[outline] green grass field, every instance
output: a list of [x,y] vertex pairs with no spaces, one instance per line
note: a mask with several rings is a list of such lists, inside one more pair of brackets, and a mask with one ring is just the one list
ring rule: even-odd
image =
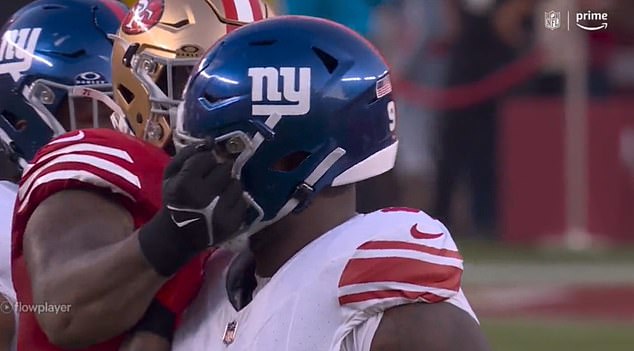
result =
[[634,246],[630,245],[626,245],[617,247],[603,248],[595,247],[591,250],[568,250],[562,247],[532,247],[520,245],[506,245],[496,242],[466,240],[457,240],[457,244],[461,252],[466,260],[471,263],[518,262],[537,263],[535,262],[548,263],[617,263],[634,264]]
[[493,350],[499,351],[627,351],[634,350],[634,323],[596,322],[589,322],[541,320],[489,319],[481,322]]
[[[525,286],[528,290],[535,286],[542,287],[560,286],[562,283],[583,286],[634,286],[634,247],[629,246],[578,251],[567,250],[561,247],[535,248],[500,244],[493,242],[471,241],[460,240],[458,244],[467,265],[463,279],[468,297],[472,287],[498,286],[515,288]],[[621,322],[618,318],[611,321],[600,321],[589,315],[585,319],[581,313],[575,316],[524,314],[522,308],[508,314],[496,315],[480,314],[481,324],[494,351],[634,351],[634,315],[631,321]],[[612,305],[620,306],[631,312],[631,302],[626,300],[612,300]],[[478,312],[478,302],[487,304],[487,300],[480,300],[473,294],[474,307]],[[584,306],[581,301],[580,310]],[[589,299],[588,304],[594,303]]]

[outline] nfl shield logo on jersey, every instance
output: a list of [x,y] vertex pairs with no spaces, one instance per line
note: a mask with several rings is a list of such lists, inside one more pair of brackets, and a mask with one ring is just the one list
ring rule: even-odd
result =
[[546,11],[545,14],[545,26],[547,29],[554,30],[560,28],[561,23],[560,18],[560,12],[558,11]]
[[223,337],[223,340],[224,344],[228,345],[232,343],[235,339],[237,326],[237,321],[233,321],[229,323],[228,323],[225,330]]

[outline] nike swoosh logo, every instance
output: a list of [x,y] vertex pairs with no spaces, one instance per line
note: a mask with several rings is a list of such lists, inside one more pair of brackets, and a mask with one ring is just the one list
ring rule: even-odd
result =
[[176,224],[177,227],[181,228],[186,226],[190,224],[199,220],[200,220],[200,218],[196,218],[179,222],[175,219],[173,213],[171,216],[172,221]]
[[444,234],[442,233],[434,234],[426,233],[422,232],[417,229],[417,224],[415,224],[410,228],[410,233],[414,238],[419,239],[435,239],[440,237]]

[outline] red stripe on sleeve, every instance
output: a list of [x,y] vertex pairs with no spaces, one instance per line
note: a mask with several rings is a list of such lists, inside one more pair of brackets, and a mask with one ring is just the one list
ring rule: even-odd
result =
[[382,257],[380,258],[371,258],[353,259],[349,260],[343,272],[339,283],[339,287],[358,284],[382,282],[395,282],[411,284],[427,287],[437,288],[455,291],[459,291],[462,274],[462,270],[456,267],[420,261],[415,259],[395,257]]
[[462,260],[463,259],[460,253],[456,251],[445,249],[440,249],[424,245],[400,241],[369,241],[360,246],[358,249],[363,250],[402,250],[409,250],[421,252],[443,257],[453,258]]
[[428,303],[438,303],[447,300],[447,298],[436,295],[432,293],[395,290],[384,290],[380,291],[375,291],[352,294],[346,295],[339,297],[339,303],[342,305],[367,301],[377,299],[400,298],[405,298],[411,300],[423,300]]

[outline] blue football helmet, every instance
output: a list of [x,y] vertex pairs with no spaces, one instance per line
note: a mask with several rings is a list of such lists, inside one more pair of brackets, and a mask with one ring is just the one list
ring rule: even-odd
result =
[[298,16],[284,16],[244,26],[228,35],[208,51],[190,78],[177,117],[174,141],[177,148],[213,138],[223,154],[235,157],[233,173],[242,183],[255,210],[242,233],[251,234],[291,213],[305,208],[312,198],[325,188],[350,184],[379,175],[393,168],[397,152],[396,116],[388,67],[379,53],[367,40],[344,26],[327,20]]
[[124,4],[114,0],[37,0],[18,10],[4,26],[0,52],[0,140],[20,158],[22,164],[31,159],[37,150],[52,138],[69,130],[90,127],[107,127],[111,125],[109,119],[111,106],[104,106],[91,97],[90,88],[106,92],[111,91],[111,75],[110,58],[112,43],[107,35],[116,33],[121,21],[127,10]]

